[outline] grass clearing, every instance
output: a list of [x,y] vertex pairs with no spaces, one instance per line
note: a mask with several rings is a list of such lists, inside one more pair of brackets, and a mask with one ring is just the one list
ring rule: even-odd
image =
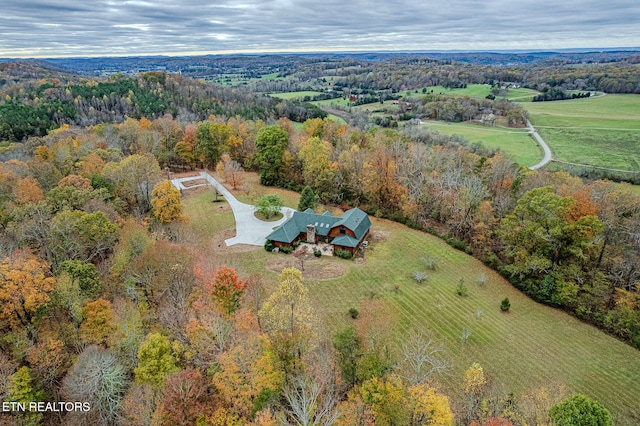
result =
[[343,118],[333,114],[328,114],[328,118],[342,125],[348,124],[344,118],[343,120]]
[[[491,90],[491,86],[484,84],[468,84],[466,88],[449,89],[442,86],[435,86],[427,87],[427,94],[448,94],[462,96],[467,96],[480,98],[484,98],[492,93]],[[536,90],[525,88],[511,88],[507,90],[507,99],[522,102],[528,102],[532,100],[532,98],[540,93]],[[402,92],[404,96],[419,96],[423,95],[420,88],[416,94],[415,91]]]
[[576,163],[627,170],[640,170],[640,95],[627,94],[629,95],[609,95],[575,100],[529,103],[524,105],[530,114],[531,121],[545,141],[552,149],[554,158]]
[[321,94],[321,92],[313,91],[300,91],[296,92],[292,92],[274,93],[269,94],[269,96],[287,100],[303,100],[306,96],[311,97]]
[[[309,260],[322,266],[326,263],[337,262],[346,267],[346,274],[338,279],[305,280],[325,332],[332,333],[352,323],[347,310],[373,297],[382,301],[396,314],[391,326],[396,332],[398,343],[408,330],[415,328],[427,329],[439,342],[444,344],[454,366],[451,376],[443,378],[444,386],[454,398],[459,398],[463,374],[472,362],[479,362],[498,384],[503,385],[504,393],[514,392],[516,396],[527,390],[553,382],[563,383],[573,392],[581,392],[602,402],[612,413],[617,426],[640,424],[640,408],[637,403],[637,396],[640,392],[640,357],[638,351],[561,311],[541,305],[531,300],[477,260],[446,245],[442,240],[396,223],[372,218],[372,231],[377,238],[366,251],[364,263],[325,257]],[[209,235],[229,227],[230,212],[216,212],[212,194],[203,193],[184,198],[185,211],[192,221],[188,225]],[[296,257],[265,252],[261,247],[249,252],[225,255],[245,274],[260,273],[271,286],[275,284],[277,273],[268,271],[266,265],[276,259],[284,259],[280,263],[287,266],[299,266]],[[255,198],[267,193],[279,193],[288,205],[297,204],[298,193],[259,186],[256,174],[247,174]],[[410,277],[415,270],[423,270],[429,278],[420,286]],[[425,270],[422,256],[429,256],[437,260],[436,271]],[[458,296],[454,291],[461,278],[468,288],[468,297]],[[500,301],[506,297],[512,302],[509,314],[500,312]],[[460,335],[464,329],[471,329],[471,334],[467,342],[461,342]],[[482,287],[476,281],[483,274],[488,278]]]
[[527,129],[514,129],[480,126],[482,125],[459,123],[449,124],[439,121],[428,121],[422,125],[443,134],[452,135],[458,135],[466,139],[472,144],[478,142],[485,146],[499,149],[512,158],[519,164],[523,166],[531,166],[537,163],[544,157],[541,149],[528,133]]

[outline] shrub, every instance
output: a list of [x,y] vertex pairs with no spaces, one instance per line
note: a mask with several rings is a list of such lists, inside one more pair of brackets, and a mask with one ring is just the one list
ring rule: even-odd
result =
[[460,296],[466,296],[468,292],[468,288],[465,286],[463,277],[461,278],[456,288],[456,293]]
[[421,271],[416,271],[412,273],[412,278],[419,284],[423,283],[426,279],[427,278],[427,274]]
[[336,250],[333,252],[334,256],[336,256],[343,259],[350,259],[354,256],[349,251],[345,250]]
[[270,252],[274,249],[274,245],[272,240],[268,239],[267,239],[264,244],[264,247],[266,251]]
[[289,246],[282,246],[284,247],[280,247],[280,252],[284,253],[285,254],[289,254],[294,250],[293,247]]
[[314,248],[313,252],[314,256],[319,258],[320,256],[321,258],[322,254],[321,250]]
[[487,278],[486,274],[484,273],[483,273],[478,277],[477,282],[480,286],[484,286],[486,284]]
[[423,261],[426,269],[429,270],[436,270],[437,264],[437,260],[432,257],[428,256],[424,256],[421,260]]
[[352,319],[357,319],[359,316],[359,311],[355,308],[349,308],[349,314]]
[[510,302],[508,298],[506,298],[502,300],[500,307],[501,311],[505,312],[509,311],[511,304],[510,306]]

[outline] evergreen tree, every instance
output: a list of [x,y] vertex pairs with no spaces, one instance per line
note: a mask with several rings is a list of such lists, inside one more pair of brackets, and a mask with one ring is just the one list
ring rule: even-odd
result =
[[298,211],[304,211],[309,208],[313,210],[315,208],[318,197],[314,192],[311,187],[307,185],[304,188],[301,194],[298,207]]

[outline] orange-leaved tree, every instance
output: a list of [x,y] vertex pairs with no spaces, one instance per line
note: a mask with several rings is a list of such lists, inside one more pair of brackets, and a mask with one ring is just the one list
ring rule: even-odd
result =
[[5,331],[9,331],[29,326],[35,320],[37,311],[48,303],[50,299],[49,294],[54,290],[56,281],[54,277],[50,276],[50,268],[48,263],[27,252],[16,252],[10,257],[5,258],[0,261],[0,304],[0,323]]

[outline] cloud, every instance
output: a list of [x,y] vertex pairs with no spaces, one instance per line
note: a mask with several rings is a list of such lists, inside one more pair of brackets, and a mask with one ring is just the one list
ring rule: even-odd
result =
[[418,2],[406,0],[387,2],[356,0],[328,0],[321,2],[301,0],[215,0],[208,2],[197,0],[174,0],[170,3],[145,0],[4,0],[0,26],[0,57],[174,54],[263,51],[377,50],[482,49],[537,49],[583,47],[621,47],[637,45],[640,38],[640,4],[635,0],[613,0],[604,7],[601,1],[591,0],[510,0],[453,0],[449,2]]

